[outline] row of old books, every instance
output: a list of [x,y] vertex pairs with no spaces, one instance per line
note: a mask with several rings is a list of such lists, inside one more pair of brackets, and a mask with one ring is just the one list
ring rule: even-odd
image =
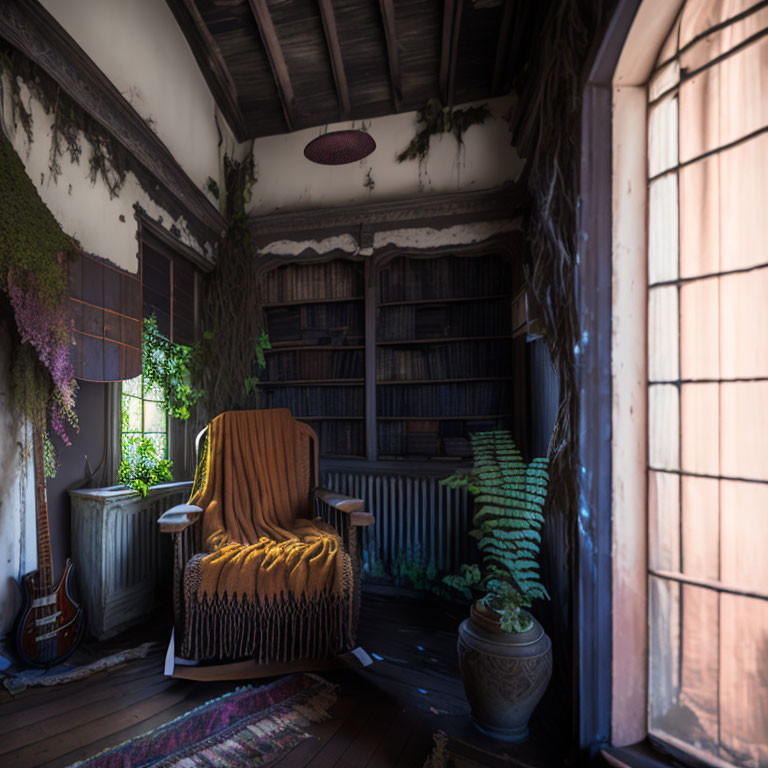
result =
[[493,415],[510,413],[512,404],[511,391],[511,382],[465,382],[459,383],[428,384],[409,386],[406,382],[401,386],[377,387],[377,411],[379,416],[394,417],[411,416],[420,417]]
[[503,419],[467,420],[446,421],[430,420],[408,421],[380,421],[377,426],[378,455],[383,458],[430,457],[469,458],[472,454],[470,437],[472,433],[493,429],[502,425]]
[[362,296],[364,283],[362,263],[343,260],[336,260],[319,264],[292,264],[280,267],[266,274],[264,278],[264,290],[263,303],[268,304],[292,301],[330,299]]
[[341,302],[326,304],[310,304],[298,306],[266,308],[267,330],[272,343],[294,341],[310,345],[323,344],[336,344],[341,345],[360,342],[364,337],[364,310],[362,302]]
[[396,258],[389,262],[378,272],[378,302],[383,303],[401,301],[495,295],[506,293],[513,280],[513,265],[499,254],[479,256],[442,256],[434,258],[416,259],[406,257]]
[[296,418],[315,417],[325,417],[362,416],[364,412],[364,385],[345,386],[317,387],[306,386],[298,387],[285,386],[263,389],[267,399],[268,407],[277,408],[289,408]]
[[382,381],[402,381],[432,379],[498,377],[512,376],[512,358],[510,342],[505,340],[488,340],[490,341],[454,342],[442,344],[426,344],[418,348],[387,346],[377,348],[377,380]]
[[313,350],[309,347],[305,350],[273,350],[267,357],[266,373],[261,377],[263,382],[273,382],[298,380],[360,378],[364,376],[364,350],[344,350],[343,346],[336,350]]
[[362,458],[365,456],[365,427],[362,421],[315,421],[306,418],[302,420],[311,426],[315,431],[320,442],[320,454],[335,456],[358,456]]
[[509,300],[478,301],[463,303],[416,305],[398,305],[379,308],[377,314],[377,339],[381,341],[470,336],[499,336],[511,334],[511,312]]

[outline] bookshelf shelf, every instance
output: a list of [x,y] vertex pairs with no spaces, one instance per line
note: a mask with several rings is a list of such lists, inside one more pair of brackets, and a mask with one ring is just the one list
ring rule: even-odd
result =
[[442,304],[447,303],[469,302],[511,299],[513,297],[509,294],[493,294],[491,295],[465,296],[438,298],[408,299],[382,302],[377,303],[377,307],[388,307],[418,305]]
[[510,414],[481,415],[472,414],[468,415],[441,415],[437,416],[423,415],[415,415],[406,416],[402,415],[394,416],[384,416],[380,415],[376,418],[381,421],[419,421],[423,422],[442,421],[485,421],[496,420],[505,418]]
[[262,305],[264,309],[269,309],[298,306],[322,303],[355,302],[359,302],[364,301],[364,296],[359,296],[325,297],[327,298],[316,297],[304,299],[295,299],[283,301],[266,303]]
[[496,336],[472,336],[440,337],[400,340],[380,340],[375,343],[380,346],[412,345],[444,343],[467,342],[504,340],[510,340],[514,337],[510,335],[500,335]]
[[259,382],[259,386],[267,387],[278,386],[331,386],[354,385],[363,385],[366,379],[360,378],[337,378],[335,379],[309,379],[295,380],[267,381]]
[[433,384],[456,383],[467,383],[503,381],[512,381],[515,377],[507,376],[499,377],[480,377],[458,378],[441,378],[429,379],[407,380],[380,380],[376,382],[378,386],[407,385]]
[[342,351],[364,350],[365,345],[349,345],[345,346],[339,345],[316,345],[288,343],[278,343],[272,345],[271,349],[264,350],[265,354],[290,351],[311,351],[316,350],[329,351]]
[[364,420],[365,416],[331,415],[300,415],[294,414],[295,418],[302,421],[360,421]]

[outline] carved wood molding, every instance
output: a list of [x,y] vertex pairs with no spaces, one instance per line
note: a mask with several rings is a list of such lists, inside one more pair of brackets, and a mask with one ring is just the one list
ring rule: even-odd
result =
[[223,217],[184,171],[164,144],[106,76],[45,8],[36,0],[3,0],[0,10],[0,35],[52,77],[76,103],[105,128],[154,178],[157,184],[179,204],[188,216],[196,221],[207,231],[209,239],[216,239],[225,228]]
[[492,190],[427,196],[399,201],[281,213],[258,217],[251,215],[250,224],[252,235],[260,242],[275,235],[292,235],[297,233],[350,232],[357,236],[363,226],[366,233],[406,226],[432,226],[440,228],[473,220],[477,221],[504,218],[514,218],[522,214],[525,200],[524,192],[521,186],[513,182]]

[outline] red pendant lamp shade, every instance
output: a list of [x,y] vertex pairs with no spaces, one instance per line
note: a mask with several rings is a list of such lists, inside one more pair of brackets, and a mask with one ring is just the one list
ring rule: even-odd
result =
[[346,130],[327,133],[316,138],[306,145],[304,152],[305,157],[312,162],[325,165],[340,165],[355,162],[368,156],[376,149],[376,143],[368,133],[358,130]]

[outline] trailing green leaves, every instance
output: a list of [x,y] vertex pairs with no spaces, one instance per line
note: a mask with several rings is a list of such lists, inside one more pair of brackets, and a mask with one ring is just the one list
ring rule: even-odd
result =
[[144,319],[143,328],[142,357],[142,367],[145,393],[155,384],[162,393],[161,407],[168,415],[181,420],[187,420],[190,415],[190,410],[204,393],[190,385],[190,364],[192,351],[190,347],[173,343],[159,331],[156,316],[152,316]]
[[498,613],[502,629],[508,632],[521,632],[529,629],[532,621],[525,611],[535,599],[550,599],[546,589],[541,582],[538,559],[544,517],[542,513],[548,490],[547,458],[536,458],[526,465],[508,430],[498,430],[474,434],[472,438],[474,465],[472,471],[457,473],[441,482],[452,488],[464,487],[475,496],[477,507],[473,520],[475,527],[469,534],[477,539],[485,571],[483,576],[479,566],[463,565],[459,574],[445,577],[444,582],[469,597],[472,589],[485,589],[483,602]]
[[172,481],[172,462],[168,459],[162,458],[158,453],[155,443],[149,438],[141,436],[124,436],[122,440],[122,459],[118,469],[118,478],[119,482],[136,490],[144,498],[151,487],[160,483]]

